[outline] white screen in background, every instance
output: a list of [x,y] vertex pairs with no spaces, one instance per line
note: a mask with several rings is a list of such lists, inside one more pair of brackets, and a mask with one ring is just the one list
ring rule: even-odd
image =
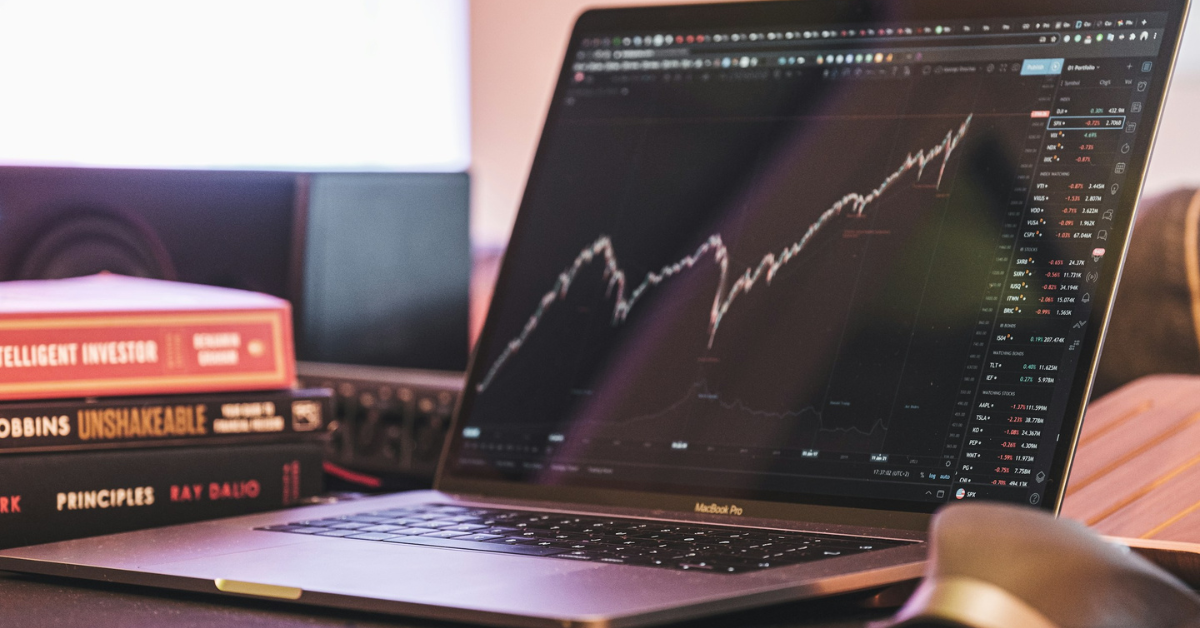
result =
[[469,162],[467,0],[0,0],[0,164],[239,169],[465,171]]

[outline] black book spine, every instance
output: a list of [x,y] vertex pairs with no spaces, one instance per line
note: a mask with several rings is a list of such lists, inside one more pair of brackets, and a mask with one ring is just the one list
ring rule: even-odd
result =
[[322,446],[318,441],[221,447],[196,447],[0,456],[0,549],[250,513],[290,506],[322,492]]
[[324,434],[333,411],[331,390],[323,389],[181,395],[0,403],[0,454],[180,445],[251,443],[311,438]]

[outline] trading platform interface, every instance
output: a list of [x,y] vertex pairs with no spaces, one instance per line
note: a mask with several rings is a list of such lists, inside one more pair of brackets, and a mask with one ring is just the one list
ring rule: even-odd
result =
[[921,511],[954,499],[988,498],[1036,504],[1047,498],[1046,483],[1093,308],[1102,273],[1115,273],[1114,227],[1126,221],[1118,201],[1149,139],[1143,112],[1151,85],[1167,76],[1156,64],[1166,15],[1136,14],[1029,21],[986,21],[675,33],[610,33],[575,40],[530,185],[486,336],[478,351],[473,398],[448,462],[456,475],[551,484],[841,503],[849,496]]

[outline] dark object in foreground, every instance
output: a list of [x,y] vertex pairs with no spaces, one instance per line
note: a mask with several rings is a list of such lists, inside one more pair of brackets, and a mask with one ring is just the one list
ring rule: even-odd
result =
[[1106,541],[1078,523],[1026,508],[994,504],[966,504],[949,507],[936,516],[931,527],[931,551],[924,582],[892,621],[877,624],[875,628],[935,625],[964,626],[974,628],[1047,628],[1070,627],[1178,628],[1200,626],[1200,597],[1181,582],[1125,548]]

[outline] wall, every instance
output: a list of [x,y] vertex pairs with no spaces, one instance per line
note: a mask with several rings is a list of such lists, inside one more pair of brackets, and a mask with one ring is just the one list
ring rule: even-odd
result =
[[1193,25],[1185,34],[1172,86],[1169,93],[1146,185],[1146,194],[1156,194],[1182,186],[1200,186],[1200,156],[1195,148],[1200,144],[1200,123],[1196,116],[1196,111],[1200,110],[1200,25]]
[[5,86],[0,111],[0,164],[115,167],[295,170],[458,172],[468,167],[468,0],[395,0],[384,2],[333,0],[103,0],[0,0],[0,72]]

